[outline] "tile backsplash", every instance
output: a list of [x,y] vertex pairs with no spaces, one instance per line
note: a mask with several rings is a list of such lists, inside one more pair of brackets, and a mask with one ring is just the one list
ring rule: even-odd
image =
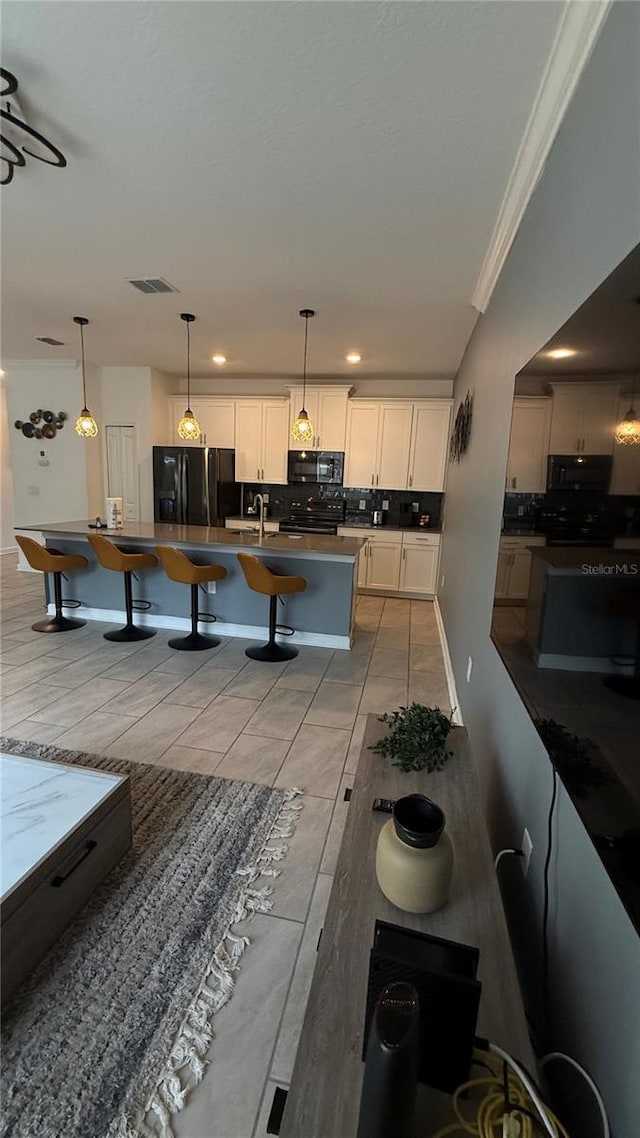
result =
[[[341,500],[345,502],[345,525],[371,525],[373,511],[383,508],[383,501],[390,502],[386,520],[389,526],[400,527],[417,525],[421,515],[428,514],[430,518],[429,528],[438,528],[441,523],[444,494],[440,493],[431,493],[364,488],[360,489],[337,487],[325,484],[309,484],[300,485],[243,485],[243,513],[252,505],[255,493],[269,493],[267,516],[277,519],[285,517],[290,513],[292,502],[311,498],[330,500]],[[359,508],[364,501],[364,509]],[[415,502],[419,508],[414,510]]]

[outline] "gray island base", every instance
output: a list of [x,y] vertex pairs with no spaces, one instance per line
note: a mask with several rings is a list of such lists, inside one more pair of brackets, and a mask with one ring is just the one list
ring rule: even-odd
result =
[[[267,639],[268,598],[249,589],[236,556],[239,551],[249,552],[260,558],[272,572],[281,575],[300,575],[307,580],[307,591],[286,597],[284,603],[278,605],[278,623],[294,628],[292,643],[348,650],[351,646],[355,616],[358,554],[365,539],[338,536],[265,534],[262,542],[257,534],[233,532],[223,528],[147,523],[126,523],[120,531],[104,529],[98,531],[125,550],[152,552],[156,543],[178,547],[197,564],[219,564],[227,570],[226,578],[213,584],[207,593],[201,592],[199,610],[216,616],[216,624],[202,630],[215,634],[261,640]],[[125,619],[122,575],[101,567],[87,539],[88,521],[25,527],[49,547],[64,553],[80,553],[89,559],[89,567],[73,575],[63,589],[64,595],[82,602],[77,615],[83,619],[123,624]],[[168,579],[160,565],[134,579],[134,599],[150,602],[149,612],[135,613],[135,621],[142,626],[189,631],[190,627],[190,589]],[[48,611],[53,612],[52,599],[47,581]]]

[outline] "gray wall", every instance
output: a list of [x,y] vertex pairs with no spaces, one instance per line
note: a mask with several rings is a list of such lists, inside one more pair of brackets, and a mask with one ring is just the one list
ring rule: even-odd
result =
[[[529,878],[524,879],[517,864],[500,868],[504,897],[529,1006],[535,1012],[539,976],[542,875],[552,778],[550,763],[489,636],[515,375],[640,240],[640,3],[615,3],[573,100],[487,312],[477,324],[455,383],[456,402],[470,389],[475,392],[472,444],[461,465],[450,470],[445,497],[445,525],[441,571],[446,575],[440,598],[462,711],[481,772],[494,845],[519,843],[524,825],[530,829],[534,850]],[[556,817],[550,928],[555,1041],[588,1066],[605,1096],[615,1138],[636,1138],[640,1131],[640,943],[567,796],[561,789]],[[474,658],[471,682],[466,684],[467,656]]]

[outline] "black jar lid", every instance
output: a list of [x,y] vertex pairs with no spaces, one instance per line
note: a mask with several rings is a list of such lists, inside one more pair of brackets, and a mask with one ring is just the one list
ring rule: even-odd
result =
[[436,845],[443,831],[446,819],[443,811],[438,805],[424,795],[412,794],[396,800],[393,810],[393,819],[396,835],[404,843],[415,848],[429,848]]

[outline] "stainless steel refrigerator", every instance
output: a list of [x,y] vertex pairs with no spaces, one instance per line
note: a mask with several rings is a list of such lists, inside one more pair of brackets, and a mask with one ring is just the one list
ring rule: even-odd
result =
[[154,517],[156,522],[210,526],[224,526],[224,519],[240,513],[240,486],[235,480],[235,450],[203,447],[165,447],[155,446],[153,450],[154,494]]

